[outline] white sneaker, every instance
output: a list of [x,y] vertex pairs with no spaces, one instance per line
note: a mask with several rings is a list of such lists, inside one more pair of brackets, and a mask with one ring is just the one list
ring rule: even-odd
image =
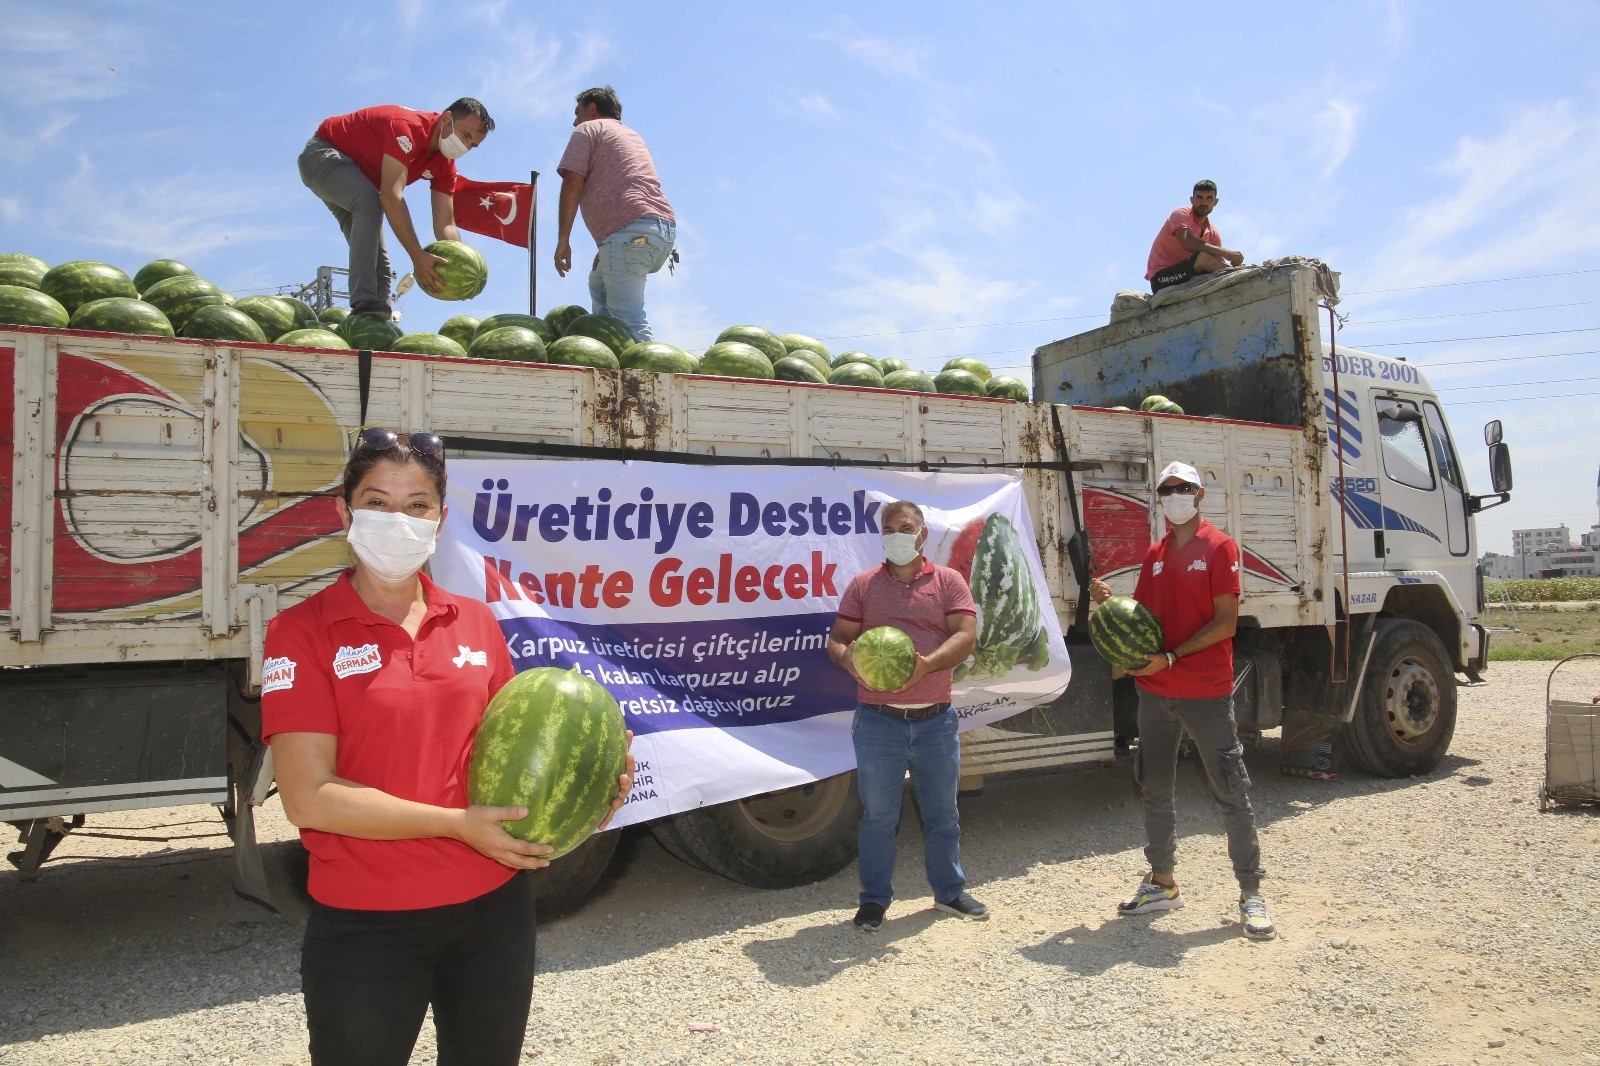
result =
[[1258,891],[1242,895],[1239,905],[1243,934],[1248,938],[1266,940],[1275,938],[1276,930],[1270,918],[1265,900]]

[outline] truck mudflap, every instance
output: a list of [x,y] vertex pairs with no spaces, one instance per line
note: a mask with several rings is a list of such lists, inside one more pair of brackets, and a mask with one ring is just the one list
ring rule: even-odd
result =
[[267,798],[273,778],[273,767],[270,746],[257,740],[252,746],[246,772],[235,780],[233,785],[231,829],[234,843],[233,854],[232,886],[236,894],[280,914],[284,913],[285,901],[275,900],[268,881],[255,833],[254,812]]
[[1476,643],[1477,653],[1466,662],[1463,672],[1472,684],[1486,683],[1482,673],[1487,667],[1489,652],[1490,635],[1485,627],[1477,623],[1472,623],[1471,631]]

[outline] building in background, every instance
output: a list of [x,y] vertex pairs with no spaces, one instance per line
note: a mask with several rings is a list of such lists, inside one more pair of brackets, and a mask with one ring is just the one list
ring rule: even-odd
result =
[[[1565,524],[1555,527],[1516,530],[1512,532],[1513,554],[1506,556],[1488,553],[1480,560],[1480,572],[1488,579],[1521,579],[1547,577],[1600,577],[1600,521],[1581,535],[1579,544],[1573,545],[1569,528]],[[1597,477],[1596,515],[1600,518],[1600,477]]]
[[1513,550],[1512,554],[1516,556],[1529,556],[1543,553],[1570,551],[1573,547],[1570,531],[1566,524],[1555,527],[1516,530],[1512,532]]

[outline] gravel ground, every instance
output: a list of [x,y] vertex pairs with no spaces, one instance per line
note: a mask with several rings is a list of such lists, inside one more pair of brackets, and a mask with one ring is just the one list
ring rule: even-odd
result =
[[[1593,807],[1539,812],[1547,663],[1503,663],[1486,686],[1465,689],[1453,753],[1427,778],[1391,782],[1352,775],[1336,785],[1279,776],[1277,739],[1267,735],[1251,763],[1277,941],[1251,943],[1240,936],[1220,824],[1195,772],[1182,773],[1180,867],[1188,907],[1153,917],[1119,920],[1114,909],[1142,872],[1140,823],[1126,765],[1065,775],[992,780],[981,795],[963,798],[964,856],[975,893],[995,909],[988,923],[965,922],[930,909],[915,832],[902,834],[899,900],[877,936],[853,932],[854,868],[816,886],[776,892],[747,889],[677,863],[643,833],[627,838],[620,873],[585,911],[544,927],[525,1062],[591,1064],[1199,1062],[1600,1063],[1600,918],[1595,907],[1600,818]],[[306,1063],[297,971],[299,927],[231,897],[226,840],[211,809],[185,809],[100,816],[65,841],[35,884],[0,872],[0,1064]],[[262,837],[282,842],[293,832],[269,806]],[[433,1061],[430,1025],[412,1061]],[[1594,671],[1575,688],[1600,693]]]

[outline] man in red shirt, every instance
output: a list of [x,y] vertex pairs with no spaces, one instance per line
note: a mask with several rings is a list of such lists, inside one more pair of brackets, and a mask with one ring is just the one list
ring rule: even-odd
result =
[[1218,200],[1216,184],[1210,180],[1201,180],[1194,185],[1189,207],[1176,209],[1171,213],[1154,240],[1148,260],[1146,278],[1151,284],[1152,293],[1190,280],[1199,274],[1212,272],[1243,264],[1243,253],[1223,247],[1220,235],[1210,221],[1210,216]]
[[[1276,935],[1259,887],[1264,873],[1248,791],[1250,783],[1234,721],[1232,644],[1241,594],[1240,552],[1232,538],[1198,515],[1206,491],[1195,467],[1173,461],[1158,476],[1156,491],[1169,526],[1167,534],[1148,549],[1133,596],[1159,619],[1168,650],[1148,656],[1147,665],[1132,671],[1139,689],[1139,739],[1134,768],[1142,799],[1150,869],[1132,899],[1118,906],[1123,915],[1181,908],[1183,901],[1174,876],[1177,838],[1174,790],[1179,747],[1185,731],[1194,740],[1214,797],[1223,811],[1230,856],[1241,891],[1239,904],[1244,935],[1267,940]],[[1091,585],[1091,598],[1098,604],[1111,596],[1111,588],[1097,578]]]
[[460,98],[441,113],[421,112],[393,105],[380,105],[325,119],[303,149],[298,162],[303,183],[321,199],[336,218],[349,246],[349,288],[352,312],[370,314],[387,319],[392,316],[391,289],[393,274],[384,244],[382,226],[385,218],[412,262],[412,273],[426,292],[435,293],[441,287],[436,265],[444,261],[424,251],[404,199],[404,187],[423,178],[430,180],[433,228],[436,240],[459,240],[452,197],[457,178],[454,161],[482,142],[495,125],[483,104],[472,98]]
[[[928,534],[920,507],[908,501],[895,501],[882,508],[882,533],[886,562],[856,575],[844,591],[826,647],[832,663],[856,678],[858,704],[852,729],[859,795],[865,808],[859,830],[861,892],[853,926],[864,932],[878,931],[894,895],[892,877],[906,772],[909,768],[923,826],[926,874],[938,909],[969,919],[987,919],[989,908],[969,895],[959,857],[960,831],[957,806],[960,754],[957,716],[950,701],[953,670],[971,654],[976,642],[976,607],[968,584],[956,570],[931,563],[922,553]],[[884,692],[868,688],[855,669],[850,648],[860,633],[883,625],[898,628],[910,637],[917,655],[909,680],[896,691]]]

